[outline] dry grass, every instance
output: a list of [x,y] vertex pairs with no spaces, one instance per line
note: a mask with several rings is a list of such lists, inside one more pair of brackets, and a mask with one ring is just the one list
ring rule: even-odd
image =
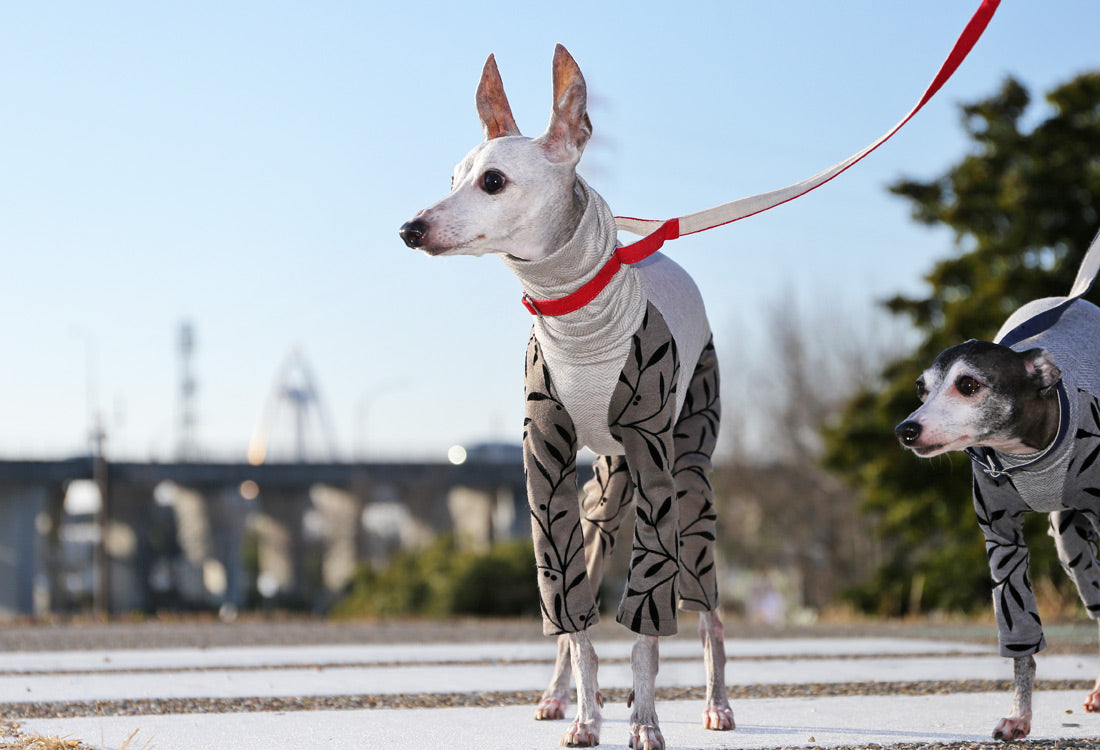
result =
[[22,732],[19,724],[12,722],[7,722],[0,726],[0,750],[87,750],[88,746],[78,740],[74,740],[56,737],[44,737],[36,735],[29,735]]
[[[46,737],[38,735],[24,733],[21,729],[19,724],[14,722],[5,722],[0,725],[0,750],[97,750],[79,740],[57,737]],[[132,745],[138,732],[136,729],[121,746],[119,750],[152,750],[151,739],[140,748]]]

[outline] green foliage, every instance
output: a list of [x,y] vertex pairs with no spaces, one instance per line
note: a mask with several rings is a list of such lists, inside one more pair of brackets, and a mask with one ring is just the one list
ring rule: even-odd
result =
[[[863,494],[865,511],[873,514],[889,556],[874,578],[853,591],[853,600],[866,610],[899,615],[915,609],[967,610],[988,605],[989,573],[970,498],[970,463],[961,453],[925,461],[898,447],[892,428],[918,405],[913,382],[944,348],[970,338],[991,339],[1007,316],[1027,300],[1067,294],[1084,253],[1100,225],[1100,72],[1077,77],[1047,94],[1048,110],[1039,121],[1027,116],[1031,97],[1021,84],[1010,79],[989,99],[962,107],[963,125],[973,143],[972,152],[938,178],[928,182],[901,180],[890,190],[911,201],[915,221],[954,230],[957,253],[935,265],[926,278],[930,288],[926,297],[895,297],[885,303],[891,313],[909,318],[923,339],[913,354],[886,367],[879,387],[860,393],[848,404],[842,419],[826,434],[826,465],[846,477]],[[1043,537],[1045,519],[1029,520],[1033,578],[1049,577],[1061,583],[1051,542]]]
[[359,567],[346,595],[333,607],[332,615],[339,617],[364,616],[427,616],[438,617],[454,615],[483,616],[536,616],[540,610],[533,550],[530,540],[499,543],[486,552],[458,551],[453,538],[444,536],[423,550],[399,552],[386,567],[377,568],[369,564]]

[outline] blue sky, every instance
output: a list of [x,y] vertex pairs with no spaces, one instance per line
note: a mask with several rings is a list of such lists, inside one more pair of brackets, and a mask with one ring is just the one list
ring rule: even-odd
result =
[[[292,346],[304,353],[327,405],[340,455],[441,457],[452,443],[518,439],[522,414],[522,357],[530,326],[517,282],[496,258],[429,259],[402,246],[396,228],[447,190],[452,166],[481,138],[472,97],[485,57],[494,51],[521,130],[537,136],[548,121],[552,46],[565,43],[586,74],[596,135],[579,169],[619,214],[664,218],[784,186],[837,162],[878,137],[913,105],[976,7],[978,0],[796,2],[567,3],[6,3],[0,12],[0,406],[0,456],[59,456],[84,450],[90,411],[102,411],[112,456],[170,459],[176,442],[177,330],[183,319],[195,325],[198,441],[214,457],[242,458],[278,370]],[[921,275],[953,249],[951,234],[919,227],[885,186],[902,176],[936,176],[968,149],[956,105],[990,96],[1011,73],[1038,95],[1082,71],[1100,68],[1100,4],[1089,0],[1005,1],[968,61],[935,99],[887,145],[833,183],[775,211],[668,245],[665,251],[694,274],[705,296],[725,369],[738,368],[738,358],[765,355],[758,308],[785,294],[862,319],[876,299],[921,288]]]

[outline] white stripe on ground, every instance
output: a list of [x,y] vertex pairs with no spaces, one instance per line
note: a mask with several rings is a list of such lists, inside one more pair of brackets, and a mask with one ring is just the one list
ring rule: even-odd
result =
[[[45,735],[76,736],[107,750],[116,750],[137,730],[129,748],[142,748],[148,741],[155,750],[315,750],[319,748],[385,748],[389,750],[549,750],[557,746],[566,722],[534,722],[530,707],[427,709],[118,717],[23,721],[24,730]],[[1008,693],[939,696],[861,696],[747,700],[734,703],[738,729],[731,733],[707,732],[700,727],[698,702],[677,701],[658,703],[661,726],[669,748],[711,749],[850,745],[986,741],[997,719],[1010,707]],[[1037,692],[1032,737],[1073,738],[1100,736],[1100,718],[1080,711],[1081,694],[1071,691]],[[629,709],[618,703],[606,707],[600,747],[604,750],[626,750]]]
[[[98,672],[76,675],[19,675],[0,677],[0,702],[86,701],[95,699],[267,697],[530,690],[544,688],[549,678],[549,665],[537,664],[509,665],[413,665],[404,666],[220,670],[171,672]],[[1012,673],[1009,660],[992,656],[862,658],[733,662],[726,665],[727,683],[732,685],[1008,679]],[[1064,656],[1039,657],[1039,679],[1093,679],[1097,673],[1096,657]],[[662,662],[658,683],[662,688],[703,685],[702,661]],[[629,663],[602,664],[599,670],[600,685],[609,688],[630,688],[632,682]]]
[[[0,653],[0,672],[120,670],[131,669],[189,669],[219,667],[254,667],[274,665],[365,664],[420,662],[554,660],[556,652],[555,640],[549,638],[529,643],[507,643],[363,645],[280,647],[242,647],[236,648],[27,652]],[[832,655],[843,656],[937,653],[990,653],[995,650],[984,645],[929,640],[882,638],[832,639],[787,639],[727,640],[726,647],[728,658],[747,658]],[[701,657],[702,649],[697,639],[682,635],[661,642],[661,655],[666,658]],[[601,657],[628,659],[633,640],[609,640],[595,643]]]

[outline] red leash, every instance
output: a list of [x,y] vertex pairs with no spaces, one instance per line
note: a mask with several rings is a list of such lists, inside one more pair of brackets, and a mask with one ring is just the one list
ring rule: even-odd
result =
[[560,316],[580,309],[593,300],[607,285],[622,266],[639,262],[657,252],[666,241],[720,226],[760,213],[793,200],[830,181],[860,161],[892,137],[935,95],[961,64],[981,36],[998,7],[1000,0],[983,0],[958,39],[941,68],[915,106],[902,120],[876,141],[845,160],[805,180],[781,189],[741,199],[699,212],[667,220],[649,220],[616,216],[617,229],[645,236],[635,243],[619,247],[594,277],[570,294],[554,300],[535,300],[525,293],[522,302],[533,315]]

